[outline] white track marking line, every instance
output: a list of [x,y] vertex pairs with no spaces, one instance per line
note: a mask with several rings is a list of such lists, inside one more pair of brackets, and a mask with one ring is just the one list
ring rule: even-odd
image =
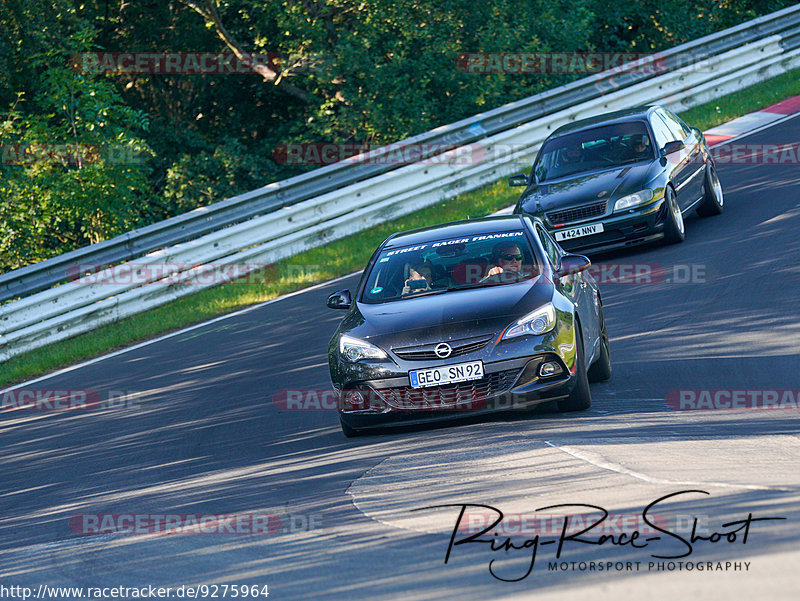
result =
[[620,465],[604,461],[600,461],[594,460],[566,446],[561,446],[548,441],[543,441],[546,445],[559,450],[599,468],[635,478],[651,484],[685,485],[692,486],[711,486],[737,489],[760,490],[790,490],[779,487],[773,487],[754,485],[736,485],[724,483],[679,481],[655,478],[630,470]]
[[324,282],[247,307],[243,309],[196,324],[141,343],[67,367],[43,376],[0,390],[0,395],[24,387],[103,361],[156,343],[217,322],[250,312],[270,304],[321,288],[361,273],[361,270]]

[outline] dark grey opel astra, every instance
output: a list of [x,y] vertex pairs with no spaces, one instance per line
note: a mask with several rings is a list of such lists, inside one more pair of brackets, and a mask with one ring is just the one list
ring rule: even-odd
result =
[[331,340],[328,354],[331,380],[339,398],[339,413],[343,432],[348,436],[390,425],[411,424],[520,407],[556,400],[560,411],[586,410],[591,404],[589,381],[607,379],[611,374],[610,350],[599,291],[587,268],[591,263],[585,257],[564,252],[536,218],[513,215],[453,223],[396,234],[388,238],[373,254],[354,293],[344,289],[329,296],[327,306],[348,311]]

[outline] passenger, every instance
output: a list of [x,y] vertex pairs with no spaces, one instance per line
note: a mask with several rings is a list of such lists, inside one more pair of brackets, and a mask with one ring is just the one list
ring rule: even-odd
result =
[[[402,291],[402,295],[408,295],[432,289],[431,288],[432,280],[432,271],[430,266],[423,263],[419,264],[416,264],[409,267],[409,278],[405,281],[405,285]],[[412,288],[410,284],[413,281],[424,281],[425,285],[422,287],[417,288],[417,287]]]

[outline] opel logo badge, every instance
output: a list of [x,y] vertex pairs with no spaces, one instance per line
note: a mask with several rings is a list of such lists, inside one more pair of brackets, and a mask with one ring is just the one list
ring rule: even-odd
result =
[[449,357],[452,351],[451,347],[446,343],[440,343],[435,347],[434,351],[437,356],[438,357],[443,359]]

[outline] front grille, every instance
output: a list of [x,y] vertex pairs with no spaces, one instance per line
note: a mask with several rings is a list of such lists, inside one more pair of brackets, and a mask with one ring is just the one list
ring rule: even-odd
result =
[[563,224],[589,219],[603,215],[606,211],[607,201],[601,201],[573,208],[548,212],[547,215],[548,220],[554,225]]
[[487,374],[483,379],[426,388],[412,388],[407,386],[375,389],[378,394],[390,405],[396,408],[407,409],[434,409],[453,406],[464,403],[478,404],[490,397],[508,390],[513,384],[520,370],[514,369]]
[[[395,348],[391,350],[399,357],[406,360],[434,360],[439,359],[434,350],[438,343],[432,343],[413,347]],[[447,358],[464,355],[477,351],[487,345],[492,340],[493,335],[459,340],[448,342],[452,350],[451,354]]]

